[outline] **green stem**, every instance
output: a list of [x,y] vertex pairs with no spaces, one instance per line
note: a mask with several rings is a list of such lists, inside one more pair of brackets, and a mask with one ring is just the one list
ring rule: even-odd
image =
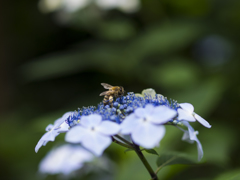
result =
[[[113,142],[114,142],[120,145],[133,150],[135,151],[140,159],[144,165],[145,167],[148,171],[150,175],[152,180],[158,180],[158,178],[156,174],[153,170],[152,168],[144,156],[139,147],[135,144],[130,142],[118,135],[115,135],[115,137],[124,142],[124,143],[121,142],[117,140],[113,137],[112,138]],[[127,144],[124,144],[125,142]]]
[[133,146],[133,144],[125,139],[118,135],[116,135],[114,136],[124,142],[130,146]]
[[157,176],[148,162],[142,153],[139,147],[140,146],[138,146],[134,144],[133,143],[135,150],[135,151],[140,159],[144,165],[145,167],[148,171],[152,179],[153,180],[158,180],[158,177]]
[[112,140],[113,142],[118,144],[129,149],[135,150],[133,147],[133,146],[128,145],[121,142],[117,140],[113,137],[112,136]]

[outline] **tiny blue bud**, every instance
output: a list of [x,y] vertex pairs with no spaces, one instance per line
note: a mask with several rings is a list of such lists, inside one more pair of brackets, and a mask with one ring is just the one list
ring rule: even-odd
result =
[[110,107],[111,106],[107,105],[105,107],[106,109]]
[[126,105],[128,104],[125,104],[123,106],[125,110],[128,106]]
[[128,102],[125,100],[123,100],[122,103],[125,104]]
[[132,107],[128,107],[126,111],[128,113],[133,111],[133,108]]
[[116,112],[116,108],[112,107],[114,108],[110,109],[114,112]]
[[[119,109],[122,110],[124,109],[124,106],[122,105],[120,105]],[[125,103],[125,105],[126,105],[126,104]]]
[[115,107],[119,106],[118,105],[118,102],[114,102],[113,105]]
[[70,127],[74,126],[74,124],[75,123],[71,122],[69,124]]

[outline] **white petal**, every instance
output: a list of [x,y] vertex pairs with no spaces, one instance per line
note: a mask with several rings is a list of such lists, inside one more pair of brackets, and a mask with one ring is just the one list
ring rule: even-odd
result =
[[102,119],[102,118],[101,116],[96,114],[91,114],[93,115],[86,116],[82,116],[80,122],[81,125],[87,128],[95,127],[99,125],[101,123]]
[[165,127],[160,125],[160,126],[155,125],[148,122],[143,122],[142,125],[140,125],[133,131],[132,136],[133,141],[137,144],[145,148],[154,148],[158,143],[159,145],[160,140],[164,137],[165,133]]
[[116,123],[108,121],[103,121],[97,128],[96,126],[96,130],[106,135],[113,135],[118,133],[120,129],[120,126]]
[[177,115],[177,112],[176,111],[169,108],[165,106],[159,106],[155,108],[152,115],[152,118],[150,118],[150,121],[154,123],[161,124],[168,122],[170,120]]
[[65,139],[67,142],[74,143],[80,143],[84,137],[86,133],[87,130],[80,126],[76,126],[72,128],[66,133]]
[[137,108],[134,112],[135,115],[140,118],[144,118],[146,116],[146,112],[144,108]]
[[207,121],[197,114],[194,114],[194,116],[198,122],[202,124],[204,126],[208,128],[211,128],[211,126]]
[[120,128],[122,130],[120,130],[122,134],[130,134],[136,127],[139,123],[140,120],[142,120],[134,115],[136,114],[130,114],[132,115],[127,116],[123,122],[121,123]]
[[177,108],[178,116],[178,120],[187,120],[185,121],[195,122],[196,120],[193,116],[193,115],[188,112],[184,110],[179,108],[178,110]]
[[192,104],[188,103],[181,103],[179,104],[181,108],[189,112],[190,114],[194,112],[194,108]]
[[112,141],[110,137],[102,135],[101,134],[96,132],[97,131],[89,131],[89,132],[82,141],[82,145],[86,148],[92,152],[97,156],[101,156],[104,150],[110,145]]

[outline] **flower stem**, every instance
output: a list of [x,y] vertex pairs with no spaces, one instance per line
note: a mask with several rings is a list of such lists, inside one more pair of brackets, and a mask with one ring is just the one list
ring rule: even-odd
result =
[[145,167],[148,171],[150,175],[152,180],[158,180],[158,177],[157,176],[148,162],[141,151],[139,147],[139,146],[136,145],[134,144],[133,143],[135,151],[144,165]]
[[125,139],[118,135],[116,135],[114,136],[124,142],[130,146],[133,146],[133,144]]
[[131,146],[127,144],[125,144],[117,140],[113,137],[112,136],[112,141],[120,145],[129,149],[135,150],[131,144]]

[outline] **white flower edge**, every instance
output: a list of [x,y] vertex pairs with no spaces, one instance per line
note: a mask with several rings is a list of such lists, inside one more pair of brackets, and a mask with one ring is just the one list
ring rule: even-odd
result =
[[182,107],[177,109],[178,113],[178,120],[185,120],[191,122],[195,122],[197,120],[199,123],[208,128],[211,128],[211,125],[203,118],[194,112],[194,108],[192,104],[188,103],[180,103],[179,106]]
[[44,146],[50,141],[55,141],[56,135],[57,137],[60,133],[61,132],[66,132],[66,129],[68,129],[68,126],[66,122],[64,121],[74,112],[67,112],[60,118],[56,120],[55,119],[54,125],[50,124],[46,127],[46,131],[47,131],[40,139],[35,147],[35,152],[37,153],[39,149],[43,146]]

